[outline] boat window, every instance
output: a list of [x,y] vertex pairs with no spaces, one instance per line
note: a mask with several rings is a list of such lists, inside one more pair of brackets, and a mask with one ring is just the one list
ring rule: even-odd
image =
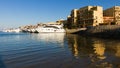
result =
[[60,29],[58,27],[54,26],[46,26],[43,28],[51,28]]

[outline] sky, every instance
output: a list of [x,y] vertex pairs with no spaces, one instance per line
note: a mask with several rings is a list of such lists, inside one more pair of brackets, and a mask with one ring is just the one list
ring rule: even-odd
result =
[[109,8],[113,6],[120,6],[120,0],[0,0],[0,29],[7,28],[13,28],[11,27],[15,28],[20,26],[29,25],[34,25],[41,22],[45,23],[48,22],[55,22],[56,20],[63,19],[67,19],[67,17],[70,13],[72,9],[78,9],[82,7],[90,5],[93,6],[102,6],[104,10],[105,9]]

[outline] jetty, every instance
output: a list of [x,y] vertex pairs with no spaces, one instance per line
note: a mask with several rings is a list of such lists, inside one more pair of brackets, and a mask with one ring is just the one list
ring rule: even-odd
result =
[[86,28],[79,28],[75,29],[65,29],[67,34],[75,34],[80,33],[78,32],[88,29]]
[[82,31],[79,32],[80,35],[91,36],[96,37],[109,38],[119,38],[120,40],[120,25],[102,25],[102,26],[88,27],[86,30]]

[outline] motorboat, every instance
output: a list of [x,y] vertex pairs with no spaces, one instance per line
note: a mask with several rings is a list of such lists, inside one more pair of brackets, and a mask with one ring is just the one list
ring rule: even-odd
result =
[[43,25],[45,26],[40,26],[37,28],[36,29],[39,33],[43,33],[41,32],[46,33],[62,33],[66,32],[64,28],[63,29],[63,25]]

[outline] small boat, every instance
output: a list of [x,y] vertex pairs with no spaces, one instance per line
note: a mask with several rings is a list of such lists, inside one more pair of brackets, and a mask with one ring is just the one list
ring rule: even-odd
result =
[[14,32],[18,33],[21,32],[21,29],[17,28],[15,29],[7,29],[2,31],[5,32]]

